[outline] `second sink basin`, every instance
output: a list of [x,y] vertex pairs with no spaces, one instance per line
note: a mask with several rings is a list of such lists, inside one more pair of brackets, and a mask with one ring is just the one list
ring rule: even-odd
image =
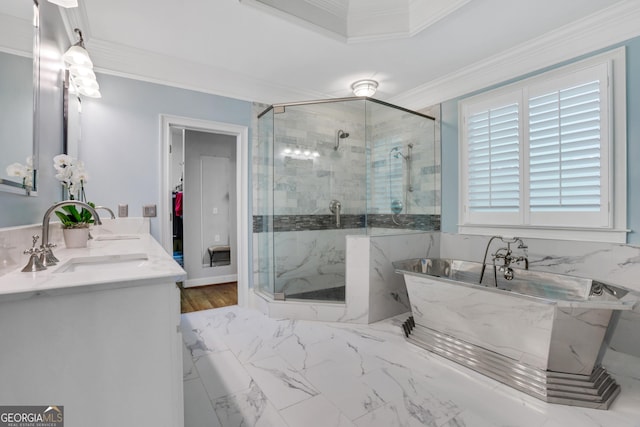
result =
[[54,273],[86,272],[91,271],[96,271],[115,268],[134,268],[142,266],[149,260],[147,254],[141,253],[136,253],[132,254],[76,257],[70,259],[63,263]]
[[140,239],[140,236],[134,235],[114,235],[106,234],[104,235],[97,235],[94,239],[97,241],[102,241],[121,240],[136,240]]

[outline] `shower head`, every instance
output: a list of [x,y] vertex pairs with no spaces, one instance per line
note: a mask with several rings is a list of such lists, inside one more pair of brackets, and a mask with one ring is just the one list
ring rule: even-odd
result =
[[395,158],[400,158],[400,157],[406,160],[407,160],[407,157],[401,153],[403,152],[400,151],[400,147],[396,146],[391,149],[389,153],[389,156],[393,156]]
[[336,138],[336,142],[334,148],[335,151],[337,151],[339,147],[340,143],[340,139],[344,139],[349,137],[349,133],[340,129],[337,131]]

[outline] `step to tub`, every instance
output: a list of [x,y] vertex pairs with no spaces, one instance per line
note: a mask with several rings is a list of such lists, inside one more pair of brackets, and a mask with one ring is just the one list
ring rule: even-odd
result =
[[415,345],[473,370],[546,402],[560,404],[598,409],[608,409],[620,392],[620,387],[604,368],[599,366],[589,375],[584,375],[547,371],[532,367],[505,356],[451,336],[420,325],[416,325],[411,316],[401,327],[408,341]]

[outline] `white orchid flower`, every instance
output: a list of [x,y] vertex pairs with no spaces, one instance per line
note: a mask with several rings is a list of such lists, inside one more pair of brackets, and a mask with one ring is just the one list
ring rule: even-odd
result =
[[27,168],[23,165],[19,163],[13,163],[6,168],[6,172],[8,176],[19,177],[23,178],[28,175],[27,174]]
[[69,167],[73,164],[73,158],[70,156],[65,154],[56,155],[53,159],[54,164],[54,168],[59,171],[65,169]]

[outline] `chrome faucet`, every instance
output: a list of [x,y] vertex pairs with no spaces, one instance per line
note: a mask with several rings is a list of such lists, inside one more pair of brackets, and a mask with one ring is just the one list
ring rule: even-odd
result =
[[[524,262],[526,271],[529,269],[529,263],[526,251],[527,247],[521,238],[515,237],[510,239],[499,236],[492,236],[486,247],[483,262],[479,283],[481,284],[486,267],[486,258],[492,241],[497,238],[507,245],[506,247],[502,247],[492,254],[492,260],[494,271],[494,282],[497,287],[497,270],[501,271],[506,280],[513,280],[514,276],[514,272],[511,266],[512,263],[516,263]],[[517,249],[521,249],[524,251],[524,255],[518,256],[514,256],[510,245],[518,243]],[[495,262],[498,260],[502,260],[502,265],[498,267]]]
[[94,219],[94,223],[97,225],[102,225],[100,218],[95,209],[88,204],[77,200],[64,200],[53,205],[46,211],[43,217],[42,230],[42,242],[41,246],[42,252],[40,256],[40,260],[44,266],[54,265],[59,261],[53,253],[52,249],[56,245],[49,242],[49,223],[51,214],[57,209],[64,206],[73,205],[86,209],[91,213]]
[[105,206],[95,206],[95,208],[94,208],[96,211],[102,209],[102,210],[106,210],[110,215],[110,219],[116,219],[116,217],[113,211],[109,208]]
[[[109,208],[105,206],[95,206],[94,208],[96,211],[101,209],[104,210],[108,211],[110,215],[110,219],[116,219],[114,212]],[[93,237],[91,234],[91,232],[89,232],[89,240],[93,239]]]
[[341,224],[340,220],[341,208],[341,203],[337,200],[332,200],[329,207],[330,211],[335,215],[336,225],[339,228]]

